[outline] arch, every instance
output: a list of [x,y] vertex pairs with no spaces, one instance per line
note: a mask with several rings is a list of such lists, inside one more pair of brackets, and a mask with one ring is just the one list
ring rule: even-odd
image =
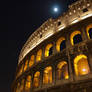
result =
[[39,62],[41,60],[42,56],[42,49],[41,49],[37,52],[36,61]]
[[25,72],[28,67],[28,60],[27,59],[24,66],[24,70]]
[[31,82],[31,76],[29,74],[26,79],[25,88],[25,90],[29,90],[31,88],[31,84],[32,80]]
[[53,54],[53,45],[52,44],[48,44],[45,49],[45,57],[47,57]]
[[35,87],[39,87],[40,83],[40,72],[38,70],[34,75],[33,86]]
[[70,36],[71,44],[73,45],[78,43],[82,41],[81,32],[79,31],[74,31]]
[[92,24],[91,24],[87,26],[86,31],[89,39],[92,39]]
[[20,88],[20,92],[22,92],[24,89],[24,81],[26,80],[22,79],[21,82]]
[[18,76],[22,74],[23,70],[23,64],[22,64],[18,73]]
[[65,38],[63,37],[62,37],[58,39],[56,43],[56,48],[58,52],[59,52],[65,48],[66,46],[65,42]]
[[20,92],[20,83],[19,82],[17,83],[16,92]]
[[57,75],[58,79],[68,79],[69,77],[68,69],[68,65],[66,61],[62,61],[58,63],[60,64],[57,65],[57,71],[58,75],[57,73],[58,77]]
[[74,60],[74,67],[76,76],[83,75],[85,75],[89,73],[90,71],[89,64],[88,63],[87,56],[86,56],[82,54],[77,56],[76,56]]
[[53,67],[49,66],[44,69],[43,78],[43,84],[53,83],[52,82],[52,68]]
[[29,62],[29,67],[31,67],[34,63],[35,56],[33,55],[32,55]]

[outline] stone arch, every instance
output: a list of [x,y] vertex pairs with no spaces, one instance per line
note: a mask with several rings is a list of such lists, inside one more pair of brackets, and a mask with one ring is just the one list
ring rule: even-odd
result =
[[68,69],[68,65],[66,61],[62,61],[58,63],[60,64],[57,65],[57,75],[58,79],[68,79],[69,77]]
[[86,31],[89,39],[92,39],[92,24],[91,24],[87,26]]
[[51,43],[47,45],[45,49],[45,57],[47,57],[53,54],[53,43],[52,45]]
[[19,69],[18,76],[20,76],[23,72],[23,68],[24,64],[23,63]]
[[25,72],[28,67],[28,61],[27,59],[24,65],[24,70]]
[[30,58],[29,63],[29,67],[31,67],[34,63],[35,56],[33,54]]
[[42,49],[41,49],[37,52],[36,61],[37,62],[39,62],[41,60],[42,56]]
[[39,87],[40,83],[40,72],[38,70],[34,75],[33,83],[33,87]]
[[85,75],[89,73],[90,71],[89,64],[88,63],[87,56],[82,54],[79,55],[74,58],[74,68],[76,76],[83,75]]
[[45,68],[43,74],[43,84],[47,84],[52,83],[52,68],[53,67],[49,66]]
[[58,52],[59,52],[65,48],[66,46],[65,42],[65,38],[64,37],[60,37],[57,41],[56,44],[56,48]]
[[24,88],[24,84],[25,80],[24,77],[21,81],[20,90],[20,92],[23,92]]
[[75,32],[71,33],[70,38],[72,46],[73,45],[78,43],[82,41],[81,31],[80,33],[80,31],[73,31]]
[[25,85],[25,89],[26,91],[30,90],[32,81],[31,79],[31,75],[28,75],[26,79]]
[[18,82],[16,87],[16,91],[14,92],[20,92],[20,83]]

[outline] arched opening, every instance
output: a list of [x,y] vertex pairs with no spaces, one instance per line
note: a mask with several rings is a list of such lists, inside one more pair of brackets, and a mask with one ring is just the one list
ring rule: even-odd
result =
[[57,71],[58,75],[57,73],[58,76],[57,76],[59,80],[64,79],[68,79],[69,77],[68,70],[68,66],[66,61],[64,61],[60,62],[57,66]]
[[23,92],[24,88],[24,81],[26,80],[22,79],[20,87],[20,92]]
[[76,44],[82,41],[82,38],[80,34],[76,34],[78,35],[75,35],[73,39],[74,43],[75,44]]
[[29,67],[31,67],[34,63],[34,55],[32,55],[29,62]]
[[46,67],[43,74],[43,84],[53,83],[52,82],[52,67],[50,66],[48,67]]
[[25,89],[26,91],[30,90],[31,86],[31,81],[32,83],[31,78],[31,76],[30,75],[28,76],[27,77],[25,85]]
[[91,24],[87,26],[86,31],[87,29],[87,34],[89,39],[92,39],[92,24]]
[[58,52],[62,51],[65,47],[66,49],[66,43],[65,38],[62,37],[58,39],[56,43],[56,48]]
[[25,72],[28,67],[28,60],[27,59],[24,66],[24,70]]
[[35,87],[39,87],[40,83],[40,72],[38,70],[34,75],[33,86]]
[[79,31],[75,31],[71,34],[70,38],[72,46],[73,45],[81,42],[82,40],[81,32]]
[[23,64],[22,64],[19,70],[18,75],[19,76],[22,74],[23,70]]
[[41,49],[37,52],[36,61],[39,62],[41,60],[42,56],[42,50]]
[[74,67],[76,76],[83,75],[85,75],[89,73],[90,71],[89,64],[88,63],[87,56],[83,55],[79,55],[75,57],[74,62]]
[[47,57],[53,54],[53,45],[52,44],[48,44],[45,49],[45,57]]
[[20,83],[18,83],[16,88],[16,92],[20,92]]
[[91,29],[90,27],[89,32],[90,39],[92,39],[92,27]]

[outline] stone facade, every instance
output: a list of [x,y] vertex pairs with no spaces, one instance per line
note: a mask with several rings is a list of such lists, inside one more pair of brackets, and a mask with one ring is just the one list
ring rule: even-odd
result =
[[[69,92],[91,92],[92,90],[92,39],[88,37],[87,28],[90,25],[92,25],[92,0],[80,0],[69,6],[69,10],[57,19],[49,19],[29,37],[28,41],[27,41],[22,49],[20,54],[19,61],[16,72],[16,77],[13,83],[12,88],[12,92]],[[87,58],[90,70],[90,73],[84,75],[78,76],[76,76],[75,71],[74,60],[77,55],[83,55],[87,56]],[[58,63],[62,61],[66,61],[68,66],[68,72],[69,78],[67,79],[58,79],[57,68]],[[49,66],[53,67],[52,68],[52,83],[44,84],[43,83],[43,78],[44,74],[43,73],[45,68]],[[76,44],[72,45],[71,40],[71,34],[77,30],[81,32],[82,41]],[[58,52],[56,48],[57,43],[56,45],[57,40],[61,37],[64,37],[66,41],[65,43],[66,45],[66,49],[65,47],[62,51]],[[38,71],[40,72],[39,85],[39,86],[34,88],[33,84],[34,76],[34,74]],[[45,49],[48,44],[49,44],[51,43],[53,47],[53,51],[51,55],[47,57],[45,57]],[[28,74],[29,75],[31,76],[31,86],[29,90],[25,90],[25,86]],[[37,51],[39,50],[42,49],[42,56],[40,61],[38,62],[36,61]],[[34,55],[34,63],[30,68],[29,65],[31,55]],[[28,61],[26,71],[24,71],[25,64],[28,59]],[[22,81],[24,79],[23,87],[21,89]],[[21,66],[24,66],[22,67],[22,71],[20,74]],[[18,82],[20,87],[16,87],[18,86]],[[15,90],[18,89],[17,91]]]

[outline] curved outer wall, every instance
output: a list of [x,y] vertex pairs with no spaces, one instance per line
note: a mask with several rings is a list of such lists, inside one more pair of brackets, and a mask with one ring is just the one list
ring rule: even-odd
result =
[[[20,54],[19,59],[19,60],[16,72],[16,77],[13,83],[12,88],[12,92],[69,92],[91,92],[92,90],[92,39],[90,38],[87,30],[92,27],[92,0],[80,0],[76,2],[69,6],[69,10],[57,19],[53,19],[51,18],[48,20],[37,29],[29,38],[23,47]],[[79,59],[78,56],[82,57],[82,55],[85,59],[84,62],[87,58],[87,63],[85,63],[86,65],[88,64],[89,66],[90,67],[86,66],[88,70],[89,71],[85,74],[84,74],[79,71],[79,75],[75,72],[79,70],[76,69],[75,61],[78,60]],[[58,64],[62,61],[66,61],[67,65],[67,67],[68,77],[60,79],[58,79],[57,68]],[[46,68],[50,66],[51,68],[52,66],[52,78],[51,83],[44,84],[43,82],[44,78],[44,73]],[[74,32],[76,31],[75,35],[76,33],[77,35],[77,31],[80,31],[82,41],[76,44],[72,44],[72,33]],[[66,41],[66,43],[65,41],[66,46],[62,51],[58,51],[57,42],[59,38],[61,38],[64,37]],[[35,74],[38,70],[40,72],[39,85],[39,86],[34,88],[34,80]],[[49,56],[45,56],[46,47],[48,44],[52,44],[53,48],[53,51],[51,55]],[[30,75],[31,77],[31,86],[29,90],[26,90],[26,86],[27,76]],[[42,50],[42,54],[41,59],[39,62],[36,61],[37,53],[40,49]],[[30,58],[33,54],[34,56],[34,63],[30,68],[29,66]],[[81,64],[85,66],[83,63],[79,63],[81,69]],[[21,88],[22,82],[23,79],[24,81],[23,85]],[[20,74],[21,68],[22,66],[22,71]],[[28,61],[27,65],[26,62],[26,61]],[[27,66],[27,67],[24,66],[28,65]],[[18,85],[19,83],[20,87]],[[26,67],[26,71],[25,69]]]

